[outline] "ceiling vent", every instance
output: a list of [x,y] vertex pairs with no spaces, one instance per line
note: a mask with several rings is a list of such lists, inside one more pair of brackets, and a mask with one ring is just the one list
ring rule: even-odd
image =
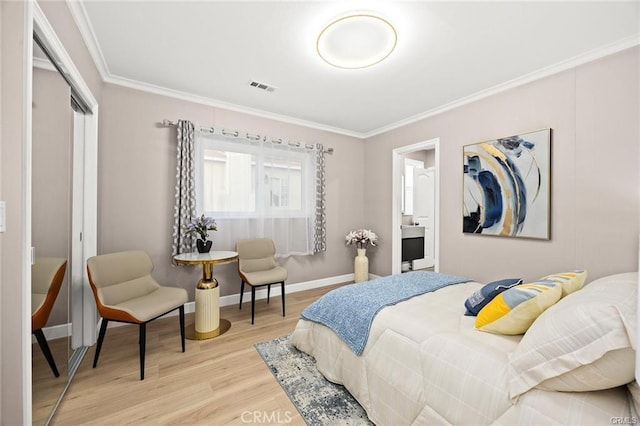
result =
[[273,86],[263,83],[253,80],[249,83],[251,87],[252,87],[269,92],[274,92],[277,88]]

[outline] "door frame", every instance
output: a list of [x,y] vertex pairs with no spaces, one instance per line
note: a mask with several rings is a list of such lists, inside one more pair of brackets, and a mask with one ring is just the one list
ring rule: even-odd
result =
[[429,150],[434,150],[435,156],[435,206],[434,229],[434,247],[435,265],[434,270],[439,272],[439,241],[440,233],[439,229],[440,205],[440,161],[439,138],[435,138],[429,140],[393,149],[392,154],[392,254],[392,274],[397,274],[401,273],[401,235],[402,213],[402,198],[404,190],[402,186],[402,175],[404,168],[403,159],[406,154],[418,151]]

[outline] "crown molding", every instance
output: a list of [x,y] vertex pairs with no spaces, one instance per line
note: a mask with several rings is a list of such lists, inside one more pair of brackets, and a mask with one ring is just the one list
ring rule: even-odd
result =
[[362,133],[283,115],[239,105],[171,89],[113,75],[109,69],[82,1],[66,0],[69,9],[100,75],[103,82],[182,100],[195,103],[229,110],[287,123],[357,138],[363,139]]
[[363,139],[362,133],[297,118],[240,105],[214,99],[176,90],[115,76],[111,76],[104,80],[108,83],[133,89],[181,100],[222,109],[229,110],[250,115],[273,120],[286,123],[352,137]]
[[49,71],[58,72],[57,70],[51,62],[50,60],[34,56],[33,59],[33,67]]
[[47,50],[50,56],[50,60],[58,66],[58,70],[76,93],[86,104],[92,110],[97,107],[97,102],[89,87],[84,80],[82,76],[49,22],[46,16],[36,1],[32,10],[33,16],[33,33],[36,34],[45,45],[45,50]]
[[367,139],[451,110],[506,91],[529,83],[576,67],[636,46],[640,44],[640,33],[633,36],[625,38],[600,48],[598,48],[553,65],[497,85],[424,112],[390,124],[363,134],[362,138]]
[[454,109],[552,75],[630,48],[640,44],[640,33],[620,40],[553,65],[500,84],[396,122],[365,132],[361,132],[345,129],[240,105],[188,93],[117,76],[111,74],[82,1],[66,0],[68,6],[84,40],[103,82],[195,103],[228,110],[296,125],[348,136],[360,139],[367,139]]
[[103,81],[106,81],[111,75],[106,61],[103,54],[83,3],[82,1],[75,0],[66,0],[67,5],[77,26],[96,67]]

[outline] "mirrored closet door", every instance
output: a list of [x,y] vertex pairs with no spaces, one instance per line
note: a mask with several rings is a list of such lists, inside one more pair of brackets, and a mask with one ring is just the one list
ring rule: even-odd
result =
[[[85,175],[88,163],[94,170],[97,157],[86,159],[87,142],[95,150],[97,139],[96,119],[81,92],[88,92],[85,85],[77,86],[77,72],[41,13],[35,8],[33,43],[31,150],[31,243],[33,250],[31,274],[32,318],[32,424],[45,425],[49,422],[88,346],[94,342],[91,324],[95,324],[95,312],[87,308],[87,293],[84,270],[85,259],[95,253],[95,226],[85,226],[95,221],[95,175],[91,174],[89,184]],[[89,332],[82,326],[87,322]]]
[[[70,87],[50,61],[38,44],[34,43],[34,61],[32,91],[32,244],[36,261],[32,267],[32,313],[44,318],[32,319],[33,327],[41,327],[45,341],[35,341],[32,346],[32,405],[33,424],[44,424],[66,386],[68,379],[68,362],[71,354],[70,325],[70,291],[69,271],[71,248],[71,204],[72,186],[71,163],[73,148],[72,132],[73,126],[73,111],[70,105]],[[50,354],[47,361],[47,346]]]

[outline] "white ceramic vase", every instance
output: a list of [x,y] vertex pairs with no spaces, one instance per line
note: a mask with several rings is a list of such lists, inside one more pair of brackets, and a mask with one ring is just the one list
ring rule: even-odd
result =
[[356,283],[366,281],[368,280],[368,268],[369,262],[366,256],[366,248],[357,249],[357,255],[354,260],[354,280]]

